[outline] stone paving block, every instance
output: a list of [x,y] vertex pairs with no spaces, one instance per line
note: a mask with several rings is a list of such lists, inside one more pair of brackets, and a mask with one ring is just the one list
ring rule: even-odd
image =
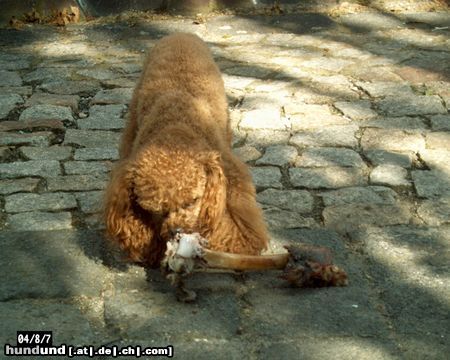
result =
[[265,167],[250,167],[250,171],[256,188],[282,188],[281,179],[281,173],[279,168],[271,166]]
[[411,184],[407,177],[408,174],[406,169],[397,165],[385,164],[376,167],[370,172],[369,179],[371,184],[393,186],[410,186]]
[[228,88],[243,90],[247,88],[250,84],[256,80],[255,78],[251,77],[235,75],[231,75],[224,73],[226,74],[222,74],[222,75],[224,82],[225,87]]
[[5,195],[20,192],[31,192],[35,191],[41,179],[31,178],[21,178],[23,179],[5,180],[0,180],[0,194]]
[[[96,336],[94,331],[89,324],[89,319],[74,305],[55,302],[43,303],[38,300],[21,299],[16,301],[3,302],[0,315],[3,325],[0,331],[0,340],[4,344],[16,345],[17,336],[17,329],[47,330],[52,329],[53,333],[53,345],[58,346],[61,344],[80,346],[96,343]],[[44,277],[41,281],[45,281]]]
[[64,145],[69,145],[73,144],[85,147],[92,148],[97,148],[100,146],[106,148],[118,148],[119,141],[121,134],[116,132],[100,130],[93,131],[85,130],[71,129],[67,129],[64,140]]
[[292,211],[282,210],[275,208],[270,208],[263,211],[266,222],[270,230],[277,229],[307,228],[316,228],[319,226],[313,218],[304,216]]
[[84,175],[70,175],[51,178],[47,178],[47,191],[82,191],[99,190],[103,190],[106,186],[108,178],[107,174],[101,173],[96,174]]
[[79,192],[74,194],[79,203],[81,211],[88,214],[101,212],[102,208],[104,193],[103,191],[91,191],[87,192]]
[[53,105],[57,106],[70,107],[74,111],[78,111],[78,104],[81,98],[77,95],[65,95],[42,93],[34,93],[30,98],[29,97],[24,105],[28,107],[36,105]]
[[450,115],[436,115],[430,117],[431,125],[433,130],[436,131],[450,131]]
[[112,129],[121,129],[125,126],[125,121],[122,116],[122,115],[126,107],[123,105],[105,105],[103,106],[95,105],[90,108],[89,113],[89,117],[85,119],[81,119],[77,121],[77,124],[80,129],[101,129],[105,130]]
[[361,169],[350,167],[327,167],[323,168],[293,168],[289,169],[290,181],[293,186],[298,187],[303,187],[312,189],[329,188],[331,189],[350,186],[365,185],[367,182],[367,178]]
[[366,204],[352,204],[327,206],[324,210],[322,214],[325,226],[334,229],[339,232],[346,233],[362,227],[371,226],[386,226],[404,224],[408,224],[412,216],[411,212],[407,205],[399,204],[378,204],[368,203]]
[[30,86],[1,86],[0,84],[0,93],[5,95],[8,94],[17,94],[23,96],[29,96],[33,93],[33,88]]
[[407,83],[391,82],[357,82],[357,86],[360,87],[365,91],[372,97],[396,96],[413,95],[412,88]]
[[430,96],[416,96],[393,96],[387,97],[379,102],[378,105],[381,111],[391,116],[419,115],[434,114],[444,114],[448,112],[444,107],[440,98],[434,95]]
[[72,147],[55,145],[48,147],[32,147],[24,146],[19,148],[19,150],[23,156],[30,160],[65,160],[71,157],[72,153]]
[[388,65],[368,67],[366,66],[361,66],[361,63],[347,68],[343,71],[344,74],[365,82],[395,82],[400,83],[405,81],[400,76],[394,72],[392,67]]
[[248,131],[246,141],[247,145],[259,147],[263,146],[267,146],[281,144],[286,144],[290,137],[289,131],[284,131],[262,130],[251,130],[253,131]]
[[11,57],[7,59],[0,59],[0,68],[3,70],[21,70],[29,68],[30,64],[30,60],[21,58],[21,54],[16,57]]
[[[5,269],[9,269],[7,275],[3,277],[0,287],[0,300],[7,304],[13,304],[12,300],[33,299],[38,299],[42,308],[41,316],[47,317],[43,321],[50,321],[53,313],[48,313],[43,310],[46,303],[41,300],[55,299],[59,302],[65,298],[76,296],[86,296],[92,298],[99,297],[111,278],[110,271],[98,260],[101,253],[104,240],[99,232],[67,230],[49,231],[51,226],[40,231],[2,231],[0,235],[0,264]],[[63,340],[63,336],[70,336],[75,333],[79,325],[75,322],[69,321],[70,311],[59,313],[58,322],[54,328],[50,328],[51,323],[45,324],[44,329],[53,329],[56,343]],[[44,218],[48,225],[62,223],[63,219],[56,220],[62,214],[70,220],[70,213],[57,213],[53,214],[43,213],[54,217],[52,222]],[[40,213],[14,215],[23,218],[23,226],[30,222],[27,218],[38,218]],[[73,330],[69,327],[67,333],[62,331],[63,326],[71,326]],[[27,317],[26,312],[22,307],[22,318]]]
[[285,190],[267,189],[257,194],[257,201],[264,206],[274,206],[280,209],[287,210],[299,213],[311,213],[313,209],[313,204],[314,202],[313,197],[308,191],[302,190]]
[[427,149],[420,151],[420,157],[430,169],[434,170],[438,170],[449,173],[450,171],[450,151],[446,150],[434,150]]
[[353,64],[353,61],[342,59],[326,57],[315,58],[310,60],[302,61],[301,63],[301,67],[305,67],[313,71],[318,71],[320,73],[324,71],[337,72],[341,71],[341,70],[350,65]]
[[346,126],[328,126],[322,129],[320,128],[312,131],[304,130],[294,134],[288,142],[299,147],[356,147],[358,143],[355,134],[359,127],[355,125],[348,125]]
[[81,174],[85,174],[106,173],[110,171],[111,165],[105,162],[99,161],[69,161],[64,163],[64,170],[67,175]]
[[256,130],[260,129],[279,130],[283,131],[289,129],[290,127],[289,121],[281,117],[280,109],[276,107],[266,108],[248,111],[243,113],[242,119],[239,125],[242,129]]
[[11,111],[19,104],[21,104],[24,102],[22,97],[20,95],[12,93],[10,94],[6,94],[0,93],[0,119],[2,119],[6,118]]
[[316,105],[310,104],[306,106],[306,104],[302,108],[302,113],[295,114],[290,117],[292,124],[292,130],[297,131],[302,131],[312,129],[320,128],[324,128],[329,126],[340,125],[346,125],[350,124],[350,120],[344,117],[336,115],[331,113],[329,109],[326,105]]
[[195,290],[199,296],[194,308],[176,301],[174,293],[169,284],[157,271],[149,272],[147,282],[144,270],[132,270],[126,273],[121,273],[115,278],[112,289],[105,292],[104,314],[106,322],[118,329],[120,333],[136,339],[147,339],[168,334],[175,339],[182,334],[185,340],[193,341],[197,338],[229,338],[235,334],[240,324],[240,315],[237,301],[234,296],[235,286],[228,276],[227,281],[221,285],[215,284],[210,285],[207,279],[196,286],[191,284],[190,289]]
[[24,212],[7,216],[6,225],[8,230],[19,231],[46,231],[68,229],[72,229],[72,217],[70,212],[60,212],[56,213],[44,212]]
[[450,82],[446,81],[431,81],[425,83],[428,92],[430,92],[434,94],[437,94],[444,100],[447,110],[450,110]]
[[450,194],[450,181],[447,173],[437,170],[426,171],[424,170],[419,170],[417,171],[412,171],[411,174],[414,184],[417,193],[419,197],[428,198],[432,198],[439,197]]
[[380,295],[385,307],[385,311],[396,334],[396,341],[400,343],[403,358],[445,358],[448,348],[448,344],[446,340],[450,334],[448,326],[448,309],[446,295],[448,291],[447,272],[448,266],[448,245],[450,240],[448,227],[433,228],[427,227],[423,228],[417,227],[396,226],[387,228],[370,228],[351,235],[354,240],[362,243],[370,261],[370,274],[375,280],[374,284]]
[[110,70],[98,68],[94,68],[92,69],[85,69],[77,71],[76,74],[80,75],[84,77],[91,78],[97,80],[108,80],[116,78],[120,76],[121,75],[117,73]]
[[119,159],[118,148],[83,148],[79,149],[75,149],[74,160],[115,160]]
[[45,161],[43,160],[30,160],[32,161],[18,162],[6,163],[0,164],[0,178],[4,179],[13,178],[35,176],[48,176],[46,177],[58,176],[61,172],[60,166],[58,161],[52,160]]
[[428,148],[432,149],[445,150],[450,151],[450,132],[431,132],[426,134],[426,144]]
[[418,216],[428,225],[433,226],[438,226],[450,223],[450,195],[446,195],[448,196],[432,200],[426,200],[421,203],[418,208],[417,211]]
[[273,165],[277,166],[292,165],[295,161],[298,155],[298,153],[295,147],[286,145],[274,145],[276,146],[271,146],[267,148],[262,158],[261,158],[256,161],[256,165]]
[[[0,131],[24,131],[23,135],[28,134],[25,132],[36,129],[38,130],[45,129],[53,130],[54,129],[61,130],[65,129],[63,122],[59,120],[33,120],[29,121],[0,121]],[[32,134],[28,133],[30,135],[37,134],[37,131]]]
[[327,206],[353,204],[394,204],[398,195],[391,189],[387,187],[377,186],[369,186],[367,187],[351,187],[319,193],[322,198],[325,205]]
[[17,72],[2,70],[0,70],[0,87],[7,86],[22,86],[22,80],[20,76]]
[[121,77],[117,78],[111,79],[101,81],[102,85],[103,85],[108,88],[134,88],[137,82],[137,80],[133,77]]
[[334,103],[334,106],[343,113],[343,115],[353,120],[358,120],[356,121],[370,119],[375,117],[378,115],[375,111],[371,109],[371,105],[370,101],[366,100],[359,100],[361,101],[350,102],[346,102],[340,101]]
[[50,81],[55,79],[62,80],[70,79],[71,75],[71,71],[66,68],[56,68],[40,67],[35,70],[24,75],[23,79],[25,83],[41,83],[46,81]]
[[11,213],[37,211],[47,211],[64,210],[76,208],[77,204],[75,198],[72,194],[64,193],[55,193],[33,194],[23,194],[22,193],[10,195],[5,197],[5,212]]
[[38,85],[38,89],[51,93],[56,94],[70,95],[79,94],[81,95],[92,94],[99,90],[101,87],[99,83],[94,81],[81,81],[59,80],[52,81],[46,82],[39,86]]
[[91,104],[107,105],[108,104],[128,104],[130,101],[132,96],[133,90],[132,88],[115,88],[117,89],[103,90],[99,91],[94,97]]
[[20,116],[19,120],[22,121],[30,121],[30,122],[38,120],[53,120],[66,121],[71,123],[75,121],[74,120],[70,107],[51,105],[35,105],[28,108],[23,111]]
[[373,166],[384,165],[395,165],[400,166],[406,168],[410,168],[413,160],[415,157],[414,153],[410,152],[402,152],[404,153],[390,151],[378,150],[367,150],[364,154],[370,161]]
[[421,134],[417,132],[411,132],[399,130],[387,129],[371,129],[369,128],[364,131],[361,141],[361,145],[364,151],[373,150],[400,151],[398,152],[410,151],[417,152],[425,148],[425,141]]
[[244,145],[244,146],[236,148],[233,149],[233,153],[240,159],[244,162],[246,162],[253,161],[258,159],[262,156],[261,152],[254,147],[252,146]]
[[295,162],[295,167],[326,167],[330,166],[353,167],[359,167],[363,168],[366,166],[358,153],[350,149],[340,148],[308,148],[302,152]]
[[0,132],[0,146],[7,145],[23,145],[44,146],[48,146],[53,138],[55,136],[50,132],[39,131],[32,133],[18,133],[4,132]]
[[359,122],[360,126],[363,127],[377,128],[399,130],[421,130],[426,128],[426,125],[423,119],[416,117],[379,117]]

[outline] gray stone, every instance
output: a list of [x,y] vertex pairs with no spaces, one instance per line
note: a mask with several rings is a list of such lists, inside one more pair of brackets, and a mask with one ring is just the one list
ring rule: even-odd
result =
[[53,105],[43,105],[35,105],[28,108],[23,111],[20,116],[19,121],[27,121],[52,120],[56,120],[72,122],[74,121],[70,107],[59,106]]
[[413,93],[411,88],[407,83],[391,82],[358,82],[357,85],[367,92],[371,97],[375,97],[396,96],[412,95]]
[[366,100],[359,100],[361,101],[349,102],[344,102],[342,101],[334,103],[334,106],[339,110],[347,117],[354,120],[364,120],[373,118],[377,116],[377,113],[371,109],[371,105],[370,101]]
[[344,205],[327,206],[323,212],[323,217],[325,226],[336,230],[343,233],[351,232],[359,228],[370,226],[386,226],[404,224],[408,224],[411,218],[411,213],[409,209],[406,205],[398,204],[348,204]]
[[5,70],[21,70],[26,69],[30,67],[30,62],[26,59],[22,59],[19,54],[19,56],[15,58],[11,58],[7,60],[5,59],[1,59],[0,62],[0,69]]
[[379,150],[369,150],[365,152],[365,156],[370,160],[371,164],[375,166],[382,165],[393,165],[400,166],[406,168],[410,168],[414,157],[414,154],[411,152],[407,152],[401,153],[389,151]]
[[72,153],[72,147],[55,145],[50,147],[29,147],[25,146],[18,148],[23,156],[30,160],[65,160],[71,157]]
[[26,74],[23,78],[24,82],[29,83],[41,83],[45,81],[50,81],[55,79],[62,80],[68,80],[71,76],[71,71],[66,68],[56,68],[40,67],[35,70]]
[[117,148],[83,148],[75,150],[74,160],[115,160],[119,159],[119,153]]
[[438,170],[444,172],[450,172],[450,151],[446,150],[431,150],[428,149],[420,151],[420,157],[430,169],[434,170]]
[[105,69],[97,68],[93,68],[95,69],[86,69],[80,70],[76,72],[77,74],[85,77],[94,79],[99,80],[108,80],[116,78],[120,76],[120,75],[112,71]]
[[268,167],[251,167],[250,169],[253,181],[257,189],[264,188],[282,188],[281,179],[281,173],[278,167],[266,166]]
[[373,129],[369,128],[364,131],[361,141],[361,145],[364,151],[371,150],[380,150],[404,152],[409,151],[417,152],[425,148],[425,141],[421,134],[417,132],[409,132],[400,130],[386,129]]
[[263,146],[267,146],[279,144],[286,144],[290,137],[290,133],[287,131],[260,130],[259,130],[253,130],[248,132],[246,140],[247,145],[260,147]]
[[447,110],[450,110],[450,82],[446,81],[432,81],[426,83],[427,92],[431,92],[433,94],[438,94],[444,101],[446,105]]
[[391,67],[385,65],[383,66],[372,66],[374,67],[361,66],[361,64],[356,64],[358,65],[348,67],[344,71],[345,74],[362,81],[367,82],[395,82],[399,83],[404,81],[400,76],[395,73]]
[[10,86],[6,87],[0,86],[0,93],[4,95],[9,94],[17,94],[23,96],[29,96],[33,93],[33,88],[30,86]]
[[103,90],[99,91],[92,100],[92,104],[106,105],[109,104],[127,104],[130,102],[133,92],[133,88],[115,88],[117,89]]
[[436,131],[450,131],[450,115],[436,115],[430,117],[431,125],[433,130]]
[[379,185],[398,186],[408,186],[412,184],[406,179],[407,175],[407,170],[402,167],[395,165],[386,164],[384,165],[380,165],[374,168],[371,172],[369,177],[370,183]]
[[117,148],[119,143],[121,133],[100,130],[92,131],[86,130],[68,129],[65,134],[64,145],[69,145],[73,144],[86,147],[97,148],[100,146],[107,148]]
[[379,109],[388,115],[393,116],[417,115],[436,114],[445,114],[447,111],[442,104],[441,99],[437,96],[414,96],[389,96],[379,102]]
[[132,74],[141,72],[143,67],[143,64],[139,63],[134,63],[129,62],[131,63],[122,63],[116,64],[115,63],[114,68],[120,69],[119,70],[126,74]]
[[23,145],[44,146],[48,146],[53,138],[54,136],[52,132],[44,132],[39,131],[32,133],[18,133],[4,132],[0,132],[0,146],[7,145]]
[[74,194],[79,203],[81,211],[87,214],[96,213],[100,212],[102,209],[104,195],[104,191],[91,191],[87,192],[81,192]]
[[381,117],[359,122],[361,127],[370,127],[377,128],[392,129],[396,130],[401,129],[407,130],[412,129],[412,130],[417,129],[425,129],[426,127],[424,120],[414,117]]
[[0,93],[0,119],[2,119],[6,118],[11,111],[12,110],[19,104],[23,104],[23,99],[20,95],[12,93],[10,94],[4,94]]
[[270,108],[265,108],[254,110],[248,111],[243,113],[242,119],[239,125],[241,129],[247,129],[251,130],[258,129],[281,130],[285,130],[290,128],[289,122],[285,119],[281,117],[280,109],[275,107]]
[[108,178],[107,174],[99,173],[100,174],[84,175],[72,175],[57,177],[47,178],[47,191],[82,191],[99,190],[103,190],[106,186]]
[[414,184],[417,193],[419,197],[429,198],[440,197],[445,195],[450,195],[450,182],[447,174],[440,171],[433,170],[431,171],[412,171],[411,174]]
[[450,132],[432,132],[426,134],[426,143],[428,148],[432,149],[445,150],[450,151]]
[[450,223],[450,196],[431,200],[426,200],[421,203],[418,208],[417,211],[418,216],[429,226],[439,226]]
[[313,203],[314,201],[312,195],[308,191],[302,190],[283,190],[267,189],[257,194],[257,201],[265,206],[274,206],[280,209],[292,211],[298,213],[311,213],[313,209]]
[[286,108],[285,109],[286,113],[288,113],[287,108],[291,103],[292,99],[276,92],[271,93],[270,96],[266,93],[262,92],[257,93],[253,92],[251,94],[246,94],[241,103],[239,107],[240,111],[249,111],[263,109],[267,109],[267,111],[273,111],[279,114],[282,107]]
[[105,87],[110,88],[134,88],[137,82],[136,78],[130,77],[118,77],[120,78],[116,78],[107,80],[103,80],[102,83]]
[[335,125],[348,125],[350,122],[350,120],[338,115],[332,114],[327,105],[320,105],[306,104],[300,108],[302,113],[295,114],[290,117],[292,124],[292,129],[295,131],[322,128]]
[[238,158],[244,162],[254,161],[262,156],[261,152],[256,149],[255,147],[246,145],[241,147],[233,149],[233,152]]
[[8,215],[6,224],[8,229],[16,231],[46,231],[68,229],[72,229],[72,217],[70,212],[60,212],[56,213],[42,212],[25,212],[11,215]]
[[53,105],[57,106],[70,107],[74,111],[78,111],[78,104],[80,100],[80,97],[76,95],[65,95],[57,94],[39,93],[35,93],[26,101],[25,106],[29,107],[36,105]]
[[5,208],[6,212],[11,213],[35,211],[49,211],[73,209],[77,207],[77,203],[73,194],[61,193],[28,194],[20,194],[15,194],[5,197]]
[[296,148],[292,146],[282,145],[274,145],[276,146],[271,146],[266,149],[264,156],[256,161],[256,165],[273,165],[277,166],[292,165],[295,161],[298,155]]
[[295,212],[277,209],[265,209],[264,212],[264,216],[269,229],[275,229],[279,228],[281,229],[304,228],[314,228],[318,227],[318,225],[313,218],[308,218],[301,215]]
[[50,177],[54,176],[58,176],[61,172],[60,166],[58,161],[52,160],[45,161],[41,160],[31,160],[33,161],[17,162],[0,164],[0,178],[4,179],[11,178],[31,176],[46,176]]
[[106,173],[110,170],[110,166],[106,163],[101,161],[69,161],[64,163],[64,170],[67,175],[82,174]]
[[35,191],[41,179],[29,178],[21,178],[23,179],[5,180],[0,180],[0,194],[5,195],[20,192],[31,192]]
[[223,78],[225,87],[228,88],[243,90],[247,88],[250,84],[256,80],[255,78],[251,77],[237,76],[225,74],[222,75]]
[[[102,296],[102,292],[111,279],[110,271],[99,260],[104,242],[100,233],[96,232],[65,230],[49,231],[51,227],[70,226],[70,213],[26,213],[13,215],[21,228],[32,223],[31,219],[35,220],[37,226],[39,217],[50,226],[42,231],[2,231],[0,235],[0,263],[3,268],[10,270],[3,277],[0,287],[0,300],[7,304],[22,304],[21,308],[15,309],[22,314],[10,325],[16,331],[16,326],[24,327],[36,325],[37,329],[44,327],[58,328],[58,335],[53,339],[54,343],[58,344],[66,339],[68,344],[72,344],[75,340],[81,325],[86,323],[81,319],[95,320],[89,315],[89,306],[95,306],[95,298]],[[83,307],[85,311],[83,316],[72,318],[71,306],[60,304],[71,297],[77,300],[70,303]],[[37,308],[31,312],[26,311],[27,306],[15,301],[24,299],[28,305],[36,301]],[[33,315],[39,318],[39,322],[28,323]],[[4,330],[7,323],[3,325],[0,331]],[[90,299],[83,303],[83,297]],[[59,315],[56,319],[53,310]],[[2,310],[2,319],[6,319],[4,315]],[[22,225],[19,220],[24,220]],[[91,332],[85,332],[85,336]],[[87,327],[82,330],[87,331]]]
[[122,129],[125,124],[124,118],[123,120],[122,115],[125,109],[125,105],[105,105],[103,106],[95,105],[90,108],[89,113],[89,117],[85,119],[81,119],[77,121],[78,127],[81,129],[101,129],[105,130],[112,129]]
[[403,349],[401,358],[445,358],[448,347],[446,340],[449,334],[448,323],[448,307],[446,301],[439,294],[448,294],[447,268],[449,263],[448,252],[448,245],[450,241],[450,232],[448,226],[439,228],[402,226],[371,228],[351,234],[353,242],[364,245],[364,252],[368,257],[369,270],[378,289],[382,290],[381,299],[395,331],[401,340]]
[[5,86],[21,86],[22,84],[22,80],[19,74],[16,72],[1,70],[0,71],[0,87]]
[[379,186],[371,186],[367,187],[350,187],[331,191],[323,192],[319,194],[323,199],[324,204],[327,206],[353,204],[394,204],[397,196],[395,192],[390,188]]
[[363,174],[362,170],[357,168],[337,167],[328,167],[324,168],[293,168],[289,169],[290,180],[292,185],[296,187],[302,187],[314,189],[327,188],[337,188],[350,186],[365,185],[367,182],[367,177]]
[[311,131],[301,131],[293,135],[288,143],[301,147],[356,147],[358,143],[355,134],[359,127],[355,125],[348,125],[346,126],[329,126]]
[[98,82],[88,81],[74,81],[64,80],[62,81],[58,80],[44,83],[37,88],[50,93],[59,94],[64,94],[68,95],[79,94],[92,94],[99,90],[101,87]]
[[399,30],[397,29],[405,27],[405,24],[400,20],[387,14],[372,12],[362,13],[358,13],[346,14],[339,17],[339,22],[344,25],[354,30],[362,32],[373,32],[377,30],[392,29]]
[[338,72],[350,65],[353,64],[353,61],[335,58],[323,57],[318,57],[310,60],[302,61],[301,63],[301,67],[305,67],[314,70],[318,71],[320,73],[324,71],[324,70],[334,72]]
[[353,167],[360,167],[364,168],[365,164],[357,152],[350,149],[340,148],[308,148],[303,151],[294,164],[298,167],[326,167],[330,166]]

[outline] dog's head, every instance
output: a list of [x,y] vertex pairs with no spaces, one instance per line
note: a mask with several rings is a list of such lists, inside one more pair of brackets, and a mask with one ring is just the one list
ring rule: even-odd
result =
[[179,147],[161,147],[152,146],[138,154],[132,170],[132,191],[138,205],[146,211],[157,216],[163,220],[161,231],[162,235],[167,234],[173,229],[182,228],[186,231],[199,231],[205,234],[214,229],[223,213],[226,205],[226,179],[224,175],[220,155],[213,151],[196,151]]

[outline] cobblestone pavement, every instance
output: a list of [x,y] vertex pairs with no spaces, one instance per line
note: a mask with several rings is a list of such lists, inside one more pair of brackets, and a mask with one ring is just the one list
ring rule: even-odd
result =
[[[446,359],[450,351],[449,307],[450,175],[450,15],[446,13],[399,14],[376,12],[328,17],[323,14],[290,14],[283,16],[216,16],[198,24],[183,18],[165,20],[80,24],[61,30],[49,27],[26,28],[21,31],[0,29],[0,175],[1,209],[0,262],[3,274],[0,284],[0,342],[14,343],[17,329],[53,329],[55,343],[161,346],[172,344],[179,358],[322,359]],[[349,271],[350,285],[346,288],[289,290],[274,276],[266,274],[199,274],[189,284],[198,291],[199,301],[192,305],[176,303],[173,292],[159,274],[122,263],[104,241],[98,215],[102,194],[112,163],[118,158],[117,146],[133,87],[140,72],[144,54],[161,36],[178,30],[198,33],[209,44],[222,71],[228,92],[236,153],[249,164],[276,246],[300,240],[333,248],[337,263]]]

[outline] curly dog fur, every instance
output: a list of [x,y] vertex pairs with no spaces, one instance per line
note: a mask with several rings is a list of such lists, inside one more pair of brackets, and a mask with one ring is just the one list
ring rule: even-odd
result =
[[231,151],[232,134],[228,117],[227,104],[222,76],[205,43],[195,35],[181,33],[165,37],[157,43],[150,53],[144,66],[144,71],[136,88],[130,106],[130,112],[120,145],[120,159],[114,169],[106,192],[105,207],[105,221],[108,234],[126,251],[131,260],[153,267],[158,267],[165,250],[165,244],[171,230],[178,228],[188,231],[197,231],[208,240],[210,249],[236,253],[258,254],[268,246],[268,235],[261,211],[256,203],[254,186],[247,167]]

